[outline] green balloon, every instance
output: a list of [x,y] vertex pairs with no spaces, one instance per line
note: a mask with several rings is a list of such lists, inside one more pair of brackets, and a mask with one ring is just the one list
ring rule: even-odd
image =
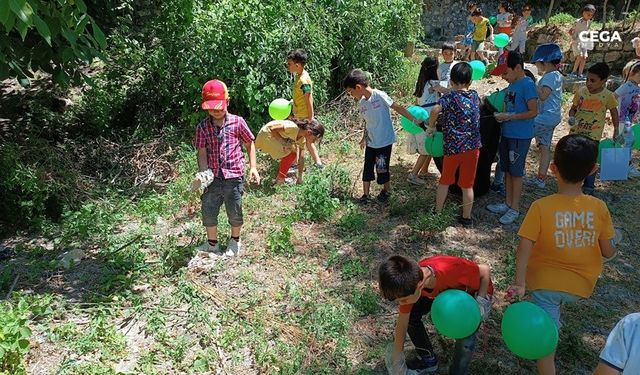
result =
[[[424,129],[417,125],[407,118],[403,116],[401,119],[401,124],[402,128],[411,134],[414,135],[424,132]],[[427,121],[429,117],[429,112],[422,107],[413,105],[415,106],[410,106],[407,110],[412,116],[418,120]]]
[[498,112],[504,112],[505,103],[505,99],[506,89],[501,90],[493,92],[492,94],[487,97],[486,96],[485,102],[487,102]]
[[478,60],[474,60],[469,62],[470,67],[471,65],[472,71],[472,80],[479,80],[483,78],[486,71],[486,67],[484,63]]
[[504,33],[499,33],[501,34],[496,34],[494,37],[494,45],[497,47],[502,48],[508,45],[509,41],[509,37],[508,35]]
[[276,99],[271,102],[268,109],[270,116],[275,120],[283,120],[289,117],[290,113],[291,115],[292,107],[291,102],[288,100],[280,98],[281,99]]
[[534,20],[532,16],[531,15],[527,17],[527,21],[528,25],[532,25],[534,22]]
[[602,149],[612,148],[616,148],[617,146],[613,140],[611,139],[604,139],[599,142],[598,149],[598,155],[597,162],[600,163],[601,159]]
[[634,149],[640,149],[640,124],[635,124],[632,128],[633,133],[635,138],[633,146]]
[[444,336],[456,339],[468,337],[478,329],[481,319],[480,310],[476,301],[471,295],[461,290],[453,289],[449,289],[439,294],[435,299],[431,308],[431,318],[437,330]]
[[541,308],[529,302],[518,302],[509,306],[504,313],[501,325],[502,336],[506,344],[510,351],[521,358],[533,360],[544,358],[554,351],[558,342],[558,330],[550,315]]
[[443,138],[443,132],[435,132],[433,135],[425,138],[425,148],[427,152],[431,155],[435,157],[441,157],[444,155]]
[[497,22],[497,17],[495,16],[490,16],[489,19],[489,21],[491,25],[495,25]]

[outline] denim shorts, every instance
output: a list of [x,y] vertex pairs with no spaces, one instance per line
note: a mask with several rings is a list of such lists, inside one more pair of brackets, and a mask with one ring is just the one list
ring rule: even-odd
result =
[[578,301],[581,297],[566,292],[549,290],[540,289],[531,292],[532,302],[547,312],[551,317],[559,330],[561,326],[560,319],[560,308],[563,303],[572,303]]
[[202,197],[202,215],[203,225],[207,227],[218,226],[218,214],[223,203],[224,203],[229,223],[233,227],[241,226],[243,224],[242,197],[244,190],[244,177],[225,179],[216,177],[210,185],[206,189]]
[[559,123],[559,121],[556,123],[549,123],[551,124],[540,122],[534,122],[534,134],[536,141],[538,145],[549,146],[551,145],[553,135],[555,128]]
[[516,177],[520,177],[524,176],[525,170],[525,163],[531,140],[532,139],[517,139],[505,137],[503,136],[500,141],[499,146],[500,167],[503,172],[508,173],[512,176]]

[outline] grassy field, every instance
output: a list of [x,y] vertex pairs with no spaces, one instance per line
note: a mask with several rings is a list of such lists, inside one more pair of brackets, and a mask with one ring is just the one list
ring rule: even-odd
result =
[[[244,254],[237,258],[192,259],[205,234],[199,219],[199,197],[185,190],[196,168],[195,153],[186,143],[175,148],[177,178],[161,192],[149,192],[129,197],[116,191],[66,216],[61,225],[50,225],[42,235],[8,238],[3,244],[16,250],[0,273],[2,296],[12,289],[9,299],[14,313],[31,331],[30,346],[23,360],[28,374],[206,374],[384,374],[384,347],[391,341],[397,308],[379,297],[376,284],[377,265],[387,256],[398,253],[417,258],[438,254],[451,254],[490,264],[498,291],[496,306],[483,328],[470,374],[533,374],[535,365],[511,355],[502,341],[500,331],[504,292],[513,277],[517,225],[503,227],[483,206],[499,199],[493,192],[477,200],[474,209],[475,227],[467,230],[453,225],[459,202],[450,198],[443,214],[436,216],[429,214],[435,200],[436,175],[430,177],[426,187],[411,186],[404,180],[416,157],[405,153],[403,135],[394,149],[392,167],[393,194],[389,205],[358,206],[362,155],[357,145],[360,126],[352,101],[347,100],[321,109],[321,119],[329,128],[319,152],[330,167],[307,175],[305,185],[274,187],[276,162],[260,157],[260,171],[265,180],[262,186],[248,186],[244,197],[245,221],[242,237]],[[640,198],[639,181],[599,183],[597,195],[607,202],[616,224],[625,234],[618,258],[607,264],[592,298],[565,309],[557,362],[560,374],[587,374],[597,364],[597,356],[611,327],[625,314],[640,311],[639,251],[636,245],[640,228],[636,207]],[[428,318],[424,319],[442,362],[439,374],[446,374],[454,341],[437,336]],[[72,249],[81,249],[87,256],[68,270],[61,266],[60,255]],[[525,209],[536,199],[554,191],[554,181],[543,191],[526,190],[523,205]],[[394,88],[394,96],[408,104],[412,78]],[[222,244],[229,239],[224,211],[220,215]],[[533,147],[527,169],[532,172],[538,162]],[[505,83],[484,80],[479,92]],[[568,131],[563,123],[556,132],[556,139]],[[407,77],[418,76],[415,63]]]

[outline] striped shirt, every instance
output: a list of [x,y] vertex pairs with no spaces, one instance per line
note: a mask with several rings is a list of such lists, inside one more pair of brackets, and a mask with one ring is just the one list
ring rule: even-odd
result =
[[255,138],[245,121],[242,117],[227,113],[224,120],[222,127],[215,126],[210,116],[200,122],[197,126],[193,144],[196,149],[206,148],[208,165],[216,177],[222,177],[226,179],[241,177],[244,175],[245,165],[244,155],[241,147],[242,143],[251,143]]

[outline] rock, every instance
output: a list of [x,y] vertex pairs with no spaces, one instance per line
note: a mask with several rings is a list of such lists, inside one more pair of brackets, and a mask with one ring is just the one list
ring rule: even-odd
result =
[[86,257],[86,255],[83,250],[79,249],[74,249],[64,253],[60,256],[60,260],[62,264],[65,269],[70,269],[74,265],[79,264],[82,259]]
[[622,58],[622,54],[619,52],[608,52],[604,55],[604,59],[606,63],[609,63],[614,62]]

